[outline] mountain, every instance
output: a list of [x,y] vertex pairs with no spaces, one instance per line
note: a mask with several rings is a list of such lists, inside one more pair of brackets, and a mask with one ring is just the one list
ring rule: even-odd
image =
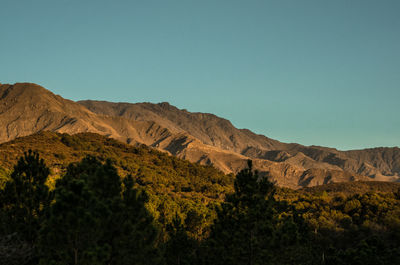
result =
[[154,104],[150,103],[116,103],[90,100],[75,102],[54,94],[38,85],[29,83],[18,83],[13,85],[0,85],[0,121],[3,127],[0,131],[0,142],[6,142],[16,138],[47,130],[56,132],[72,134],[83,132],[97,133],[133,145],[144,144],[189,161],[214,166],[226,173],[236,173],[246,165],[246,160],[253,159],[255,168],[263,175],[270,177],[277,185],[293,188],[312,186],[335,182],[342,182],[364,180],[398,181],[400,177],[400,148],[379,148],[349,151],[341,151],[331,148],[283,143],[252,132],[246,129],[237,129],[227,120],[208,113],[193,113],[179,109],[167,103]]

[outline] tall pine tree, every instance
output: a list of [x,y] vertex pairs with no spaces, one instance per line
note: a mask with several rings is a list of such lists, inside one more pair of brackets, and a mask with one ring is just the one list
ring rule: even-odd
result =
[[265,178],[260,178],[257,172],[252,171],[252,162],[248,160],[248,167],[237,174],[234,186],[235,192],[231,195],[227,196],[226,200],[218,211],[217,219],[212,229],[209,241],[209,264],[236,264],[240,265],[271,264],[272,248],[275,241],[274,216],[274,208],[276,203],[273,197],[274,193],[274,186]]
[[195,264],[196,260],[195,251],[197,242],[193,239],[188,236],[184,223],[180,217],[177,213],[173,219],[171,224],[167,225],[167,230],[170,237],[166,244],[165,257],[167,265],[184,265]]
[[48,168],[37,152],[29,150],[20,158],[14,168],[9,181],[5,184],[5,188],[0,192],[0,202],[3,213],[3,233],[17,233],[20,239],[26,240],[32,244],[36,241],[41,222],[47,209],[49,208],[52,198],[48,188],[45,184],[50,172]]
[[56,202],[52,205],[49,217],[44,224],[41,233],[40,243],[41,255],[41,264],[57,264],[61,265],[74,264],[104,264],[105,257],[108,253],[108,249],[101,245],[100,242],[102,236],[101,229],[101,216],[106,210],[104,206],[96,198],[84,180],[71,178],[64,182],[62,186],[58,185],[55,198]]
[[54,263],[60,264],[157,264],[158,253],[155,247],[155,242],[158,232],[153,223],[153,219],[145,208],[146,196],[133,188],[133,177],[127,177],[124,181],[124,191],[122,188],[121,181],[116,169],[109,160],[104,165],[94,157],[87,157],[79,163],[69,166],[66,175],[56,183],[55,202],[51,208],[50,215],[42,230],[41,245],[43,255],[42,264]]

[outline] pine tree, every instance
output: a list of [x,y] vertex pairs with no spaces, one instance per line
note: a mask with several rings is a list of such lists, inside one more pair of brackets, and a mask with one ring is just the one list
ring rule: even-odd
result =
[[104,165],[94,157],[87,157],[79,163],[70,165],[65,176],[57,182],[55,191],[56,197],[48,220],[45,224],[41,234],[42,264],[54,263],[62,264],[156,264],[158,255],[155,247],[155,243],[158,233],[153,224],[153,219],[145,208],[146,195],[133,188],[133,179],[129,176],[124,179],[124,190],[122,190],[121,181],[116,169],[109,160]]
[[248,161],[248,168],[238,173],[234,185],[235,193],[227,197],[226,200],[218,211],[218,215],[212,230],[209,242],[210,257],[209,264],[271,264],[272,247],[275,241],[275,233],[274,208],[276,203],[273,197],[274,193],[274,185],[264,178],[260,178],[257,172],[253,172],[251,161]]
[[157,245],[159,236],[159,231],[154,224],[153,218],[145,207],[145,203],[148,202],[148,197],[145,192],[134,188],[134,179],[130,175],[123,179],[122,206],[118,212],[114,211],[114,223],[108,226],[114,228],[114,236],[112,245],[114,252],[114,256],[112,264],[136,264],[140,265],[149,264],[159,264],[163,261]]
[[48,188],[45,184],[50,172],[48,168],[37,152],[33,152],[30,150],[20,157],[15,167],[10,179],[5,185],[5,188],[1,192],[0,202],[3,213],[3,217],[6,219],[3,223],[3,233],[10,233],[17,232],[20,239],[26,240],[32,244],[34,244],[37,238],[37,234],[40,228],[40,225],[45,213],[49,208],[52,198]]
[[165,254],[167,265],[179,265],[194,264],[196,244],[195,240],[191,239],[188,235],[184,223],[177,213],[173,219],[171,224],[167,225],[167,230],[170,237],[166,245],[166,250]]
[[102,235],[101,230],[100,213],[106,210],[104,206],[96,198],[84,180],[71,178],[56,188],[55,195],[56,202],[52,205],[49,218],[44,224],[41,232],[40,245],[42,257],[41,264],[104,264],[104,255],[107,255],[107,250],[99,243]]

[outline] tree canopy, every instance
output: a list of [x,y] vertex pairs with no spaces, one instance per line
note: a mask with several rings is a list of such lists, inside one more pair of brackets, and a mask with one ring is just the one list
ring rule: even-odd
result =
[[[20,157],[0,192],[0,264],[114,264],[164,264],[173,265],[196,264],[354,264],[400,264],[400,192],[384,192],[342,193],[343,185],[331,192],[320,187],[311,191],[297,191],[275,187],[270,181],[252,168],[252,162],[235,176],[231,190],[214,200],[199,199],[195,193],[188,192],[184,198],[173,192],[164,192],[145,180],[151,176],[141,170],[122,175],[115,165],[118,161],[91,156],[86,156],[78,162],[69,163],[65,172],[53,183],[48,182],[50,171],[37,152],[28,151]],[[185,164],[176,163],[177,172],[168,174],[168,178],[185,170],[177,168]],[[142,154],[145,160],[149,157],[147,151]],[[201,176],[194,170],[195,179]],[[153,181],[165,181],[157,177]],[[160,167],[164,162],[157,161]],[[165,160],[168,165],[172,160]]]

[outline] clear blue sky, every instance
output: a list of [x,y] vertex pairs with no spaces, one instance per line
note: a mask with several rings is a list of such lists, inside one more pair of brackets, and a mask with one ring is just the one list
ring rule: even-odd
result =
[[79,0],[0,0],[0,83],[29,82],[37,83],[66,98],[74,100],[87,99],[134,102],[167,102],[190,111],[209,112],[227,118],[238,128],[248,128],[254,131],[285,142],[297,142],[307,145],[315,144],[345,149],[381,146],[400,146],[400,0],[336,0],[332,1],[310,0],[240,0],[185,0],[91,1]]

